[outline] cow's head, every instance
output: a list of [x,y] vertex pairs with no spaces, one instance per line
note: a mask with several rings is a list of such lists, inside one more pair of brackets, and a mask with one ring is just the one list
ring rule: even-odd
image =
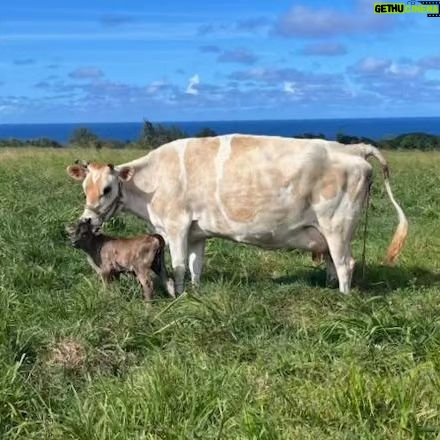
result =
[[121,185],[131,179],[134,172],[133,168],[129,167],[116,168],[111,164],[88,163],[76,161],[74,165],[68,166],[67,171],[68,175],[77,181],[81,181],[86,198],[86,202],[84,211],[80,218],[82,220],[90,219],[94,231],[98,230],[103,223],[109,219],[123,207],[122,192]]

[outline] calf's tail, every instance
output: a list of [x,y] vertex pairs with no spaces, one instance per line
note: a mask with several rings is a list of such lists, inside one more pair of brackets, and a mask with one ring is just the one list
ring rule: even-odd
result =
[[174,298],[176,297],[175,290],[174,281],[170,278],[168,278],[168,274],[165,263],[165,240],[161,235],[157,234],[152,234],[158,241],[158,246],[154,260],[152,268],[155,273],[159,276],[163,285],[170,297]]

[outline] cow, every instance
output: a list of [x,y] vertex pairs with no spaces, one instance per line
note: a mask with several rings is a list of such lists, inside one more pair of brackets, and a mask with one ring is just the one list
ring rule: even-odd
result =
[[340,293],[349,294],[354,266],[351,250],[351,244],[372,180],[372,167],[366,159],[371,156],[378,160],[382,166],[385,190],[397,212],[399,222],[387,253],[386,262],[393,264],[403,248],[408,232],[408,223],[403,211],[394,198],[390,185],[387,161],[378,149],[368,144],[343,145],[337,142],[318,139],[301,139],[266,136],[233,134],[213,137],[180,139],[163,145],[140,158],[117,166],[100,163],[76,163],[67,168],[67,173],[82,184],[87,201],[81,219],[90,219],[94,227],[99,229],[103,223],[122,210],[130,212],[147,221],[153,229],[164,237],[169,247],[177,292],[182,294],[187,260],[193,284],[198,284],[202,270],[206,238],[220,237],[269,249],[300,249],[324,255],[327,263],[327,279],[338,279]]
[[143,289],[144,300],[149,301],[153,296],[153,283],[150,275],[151,271],[158,275],[169,296],[175,297],[173,281],[168,278],[165,264],[164,253],[165,243],[163,237],[157,234],[144,234],[139,236],[126,238],[119,238],[101,234],[95,234],[91,224],[91,219],[86,219],[73,226],[67,226],[66,230],[70,237],[73,247],[83,250],[87,255],[89,263],[101,277],[105,285],[113,279],[118,277],[122,273],[130,273],[136,276]]

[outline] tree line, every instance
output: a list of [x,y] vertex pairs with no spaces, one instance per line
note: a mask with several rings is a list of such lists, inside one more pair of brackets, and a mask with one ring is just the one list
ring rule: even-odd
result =
[[[124,141],[101,138],[87,127],[79,127],[73,131],[66,145],[60,143],[54,140],[46,138],[41,138],[23,141],[18,139],[0,139],[0,147],[33,147],[62,148],[66,147],[98,149],[104,148],[117,149],[131,148],[140,149],[153,149],[171,141],[189,137],[187,133],[178,127],[166,125],[145,120],[138,139],[134,141]],[[440,136],[423,133],[409,133],[390,138],[375,140],[365,137],[352,136],[341,132],[336,135],[336,141],[345,144],[366,143],[371,144],[383,149],[402,149],[433,150],[440,149]],[[326,139],[325,135],[321,133],[301,133],[290,137],[309,139],[315,138]],[[206,126],[192,137],[209,137],[218,135],[215,131]]]

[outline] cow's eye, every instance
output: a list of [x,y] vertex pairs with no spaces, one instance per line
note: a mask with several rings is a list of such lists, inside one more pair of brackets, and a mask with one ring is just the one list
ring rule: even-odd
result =
[[103,193],[104,196],[110,193],[111,189],[111,186],[108,186],[104,188]]

